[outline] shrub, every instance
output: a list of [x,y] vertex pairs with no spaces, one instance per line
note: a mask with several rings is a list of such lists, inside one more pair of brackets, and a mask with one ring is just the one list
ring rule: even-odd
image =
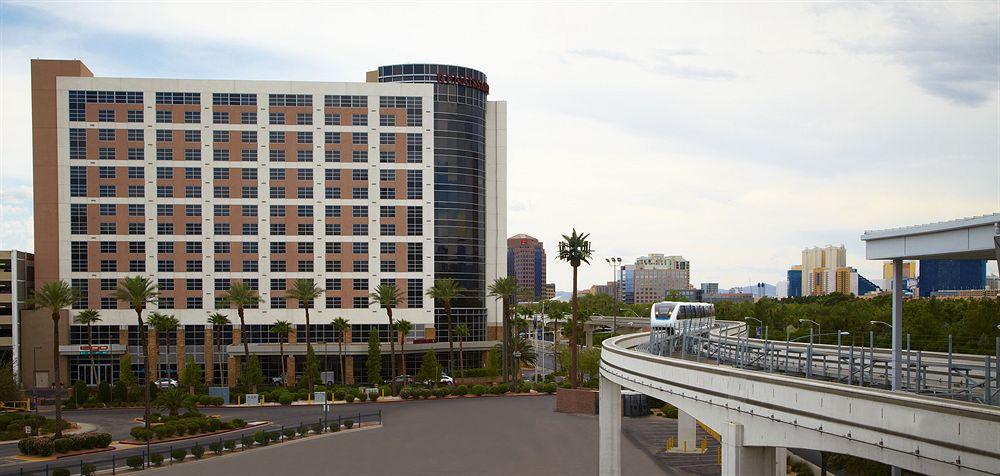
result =
[[137,440],[143,441],[147,441],[151,438],[152,434],[152,430],[147,429],[144,427],[133,427],[130,431],[130,435]]
[[368,398],[368,392],[364,391],[362,391],[358,393],[358,398],[361,402],[365,402]]
[[35,450],[34,446],[35,438],[33,437],[28,437],[21,439],[18,443],[18,448],[21,454],[30,455],[35,454]]
[[660,408],[664,418],[665,417],[667,418],[678,419],[678,409],[672,405],[666,404]]
[[399,394],[400,398],[404,400],[411,398],[412,395],[410,390],[408,387],[402,389]]
[[157,426],[152,427],[152,429],[158,439],[165,439],[173,436],[176,427],[172,424],[162,424]]
[[222,424],[221,420],[213,417],[213,418],[208,419],[208,430],[211,431],[217,431],[221,428]]
[[221,442],[213,442],[209,444],[209,450],[218,455],[222,454],[223,450],[223,446]]
[[348,420],[344,420],[343,424],[346,429],[350,429],[353,427],[354,423],[354,421],[349,419]]
[[252,436],[245,436],[240,439],[241,446],[244,448],[248,448],[252,446],[254,442],[254,437]]
[[204,406],[209,405],[211,402],[212,397],[206,394],[202,394],[204,395],[199,395],[197,398],[197,403]]
[[164,456],[162,454],[156,453],[151,455],[150,456],[150,462],[156,466],[161,466],[164,460]]
[[223,397],[219,396],[216,396],[211,398],[211,405],[217,406],[221,406],[225,403]]
[[529,393],[532,389],[532,384],[529,382],[522,382],[517,385],[517,391],[520,393]]
[[440,387],[435,390],[435,395],[439,398],[444,398],[450,395],[452,390],[451,388],[447,387]]
[[199,444],[196,444],[196,445],[192,447],[191,452],[195,459],[201,459],[203,456],[205,452],[205,448]]
[[83,435],[83,449],[93,449],[97,447],[98,439],[96,433],[87,433]]
[[223,443],[223,447],[227,450],[231,451],[235,450],[236,444],[236,440],[228,440]]
[[261,430],[255,432],[253,439],[257,443],[261,446],[266,446],[269,441],[269,437],[265,431]]
[[234,429],[244,428],[247,424],[245,420],[238,418],[231,420],[231,424]]
[[141,455],[134,455],[126,458],[126,464],[134,470],[138,470],[143,468],[145,462]]
[[289,405],[294,401],[294,397],[292,394],[285,392],[287,393],[282,393],[278,399],[278,402],[282,405]]
[[279,431],[272,431],[274,432],[269,432],[268,434],[270,441],[274,442],[277,441],[281,438],[281,432]]
[[93,476],[96,472],[96,465],[90,463],[82,464],[81,471],[81,476]]
[[497,385],[497,394],[504,394],[509,392],[510,390],[509,385],[506,383],[501,383]]
[[73,396],[72,396],[74,403],[81,404],[85,402],[89,399],[90,395],[89,389],[85,382],[79,380],[73,384]]
[[351,403],[354,402],[355,398],[356,398],[354,393],[352,392],[345,394],[345,400],[347,403]]
[[303,424],[298,427],[297,431],[300,436],[306,436],[309,430],[307,426]]
[[294,438],[296,433],[295,429],[289,428],[283,430],[283,433],[286,439],[292,439]]
[[35,440],[33,444],[34,454],[41,456],[50,456],[53,454],[54,450],[52,439],[47,437],[35,437]]
[[336,432],[340,431],[340,424],[338,423],[330,423],[328,427],[329,431],[332,432]]
[[187,449],[175,449],[170,452],[171,458],[176,461],[181,461],[186,457],[187,453]]
[[491,385],[486,389],[486,393],[488,394],[495,395],[500,393],[500,388],[496,385]]
[[317,423],[310,426],[313,433],[318,434],[322,433],[323,426],[321,423]]
[[480,384],[472,385],[471,392],[474,395],[479,396],[483,395],[486,391],[486,387],[484,385]]
[[70,476],[70,472],[68,469],[64,468],[57,468],[52,471],[52,476]]
[[545,383],[542,388],[543,391],[548,394],[553,394],[556,392],[557,388],[555,384],[551,382],[547,383]]
[[463,396],[467,394],[468,394],[468,387],[465,385],[459,385],[452,388],[452,394],[458,396]]
[[339,388],[334,390],[333,395],[334,399],[337,400],[344,400],[347,394],[347,393],[343,388]]
[[72,451],[74,448],[74,443],[73,439],[68,437],[55,439],[53,442],[54,451],[58,453],[66,453]]

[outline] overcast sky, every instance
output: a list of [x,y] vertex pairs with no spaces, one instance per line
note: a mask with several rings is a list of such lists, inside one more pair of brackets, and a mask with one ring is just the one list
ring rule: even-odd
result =
[[870,279],[881,278],[881,263],[863,261],[862,231],[999,212],[1000,204],[1000,2],[952,3],[667,4],[663,5],[406,3],[333,5],[313,3],[237,4],[17,3],[4,0],[0,12],[0,248],[32,249],[29,59],[38,58],[82,59],[97,76],[336,81],[364,81],[364,73],[382,64],[421,62],[459,64],[487,73],[493,100],[508,100],[508,233],[527,233],[544,241],[549,255],[549,279],[564,291],[570,286],[570,267],[553,259],[560,235],[574,228],[591,234],[596,261],[581,269],[581,287],[612,279],[604,258],[617,255],[628,261],[650,252],[682,255],[692,262],[692,284],[710,280],[728,286],[780,281],[805,246],[845,243],[849,262]]

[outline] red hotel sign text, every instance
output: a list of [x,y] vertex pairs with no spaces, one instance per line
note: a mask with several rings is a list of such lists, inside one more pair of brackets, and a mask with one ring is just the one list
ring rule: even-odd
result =
[[437,83],[454,84],[475,88],[489,95],[489,86],[487,82],[478,80],[471,78],[453,75],[438,73],[437,76]]

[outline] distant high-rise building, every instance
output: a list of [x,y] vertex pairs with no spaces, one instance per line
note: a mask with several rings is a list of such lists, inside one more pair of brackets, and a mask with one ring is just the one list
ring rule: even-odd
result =
[[1000,290],[1000,278],[995,274],[991,274],[986,277],[986,289],[995,290]]
[[542,299],[550,300],[555,298],[556,292],[556,287],[554,283],[546,283],[544,289]]
[[880,289],[875,283],[870,280],[859,274],[858,276],[857,293],[858,296],[863,296],[869,293],[879,291]]
[[627,304],[635,304],[635,265],[622,265],[620,271],[621,275],[620,282],[620,290],[619,294],[623,302]]
[[546,255],[542,242],[526,234],[517,234],[507,239],[508,253],[508,276],[516,276],[519,288],[531,290],[533,295],[536,300],[543,298],[546,281]]
[[700,288],[703,293],[712,294],[717,294],[719,291],[719,283],[701,283]]
[[822,273],[817,272],[818,269],[831,270],[846,267],[846,249],[844,245],[836,246],[828,245],[822,248],[818,247],[809,248],[802,251],[802,295],[820,295],[829,293],[834,281],[821,279]]
[[635,286],[634,303],[641,304],[656,302],[662,299],[666,291],[688,289],[690,285],[690,262],[679,256],[667,256],[655,253],[637,259],[635,263]]
[[[907,282],[912,282],[917,276],[917,262],[913,261],[903,262],[903,277],[904,285],[905,287]],[[883,264],[883,282],[886,289],[891,291],[893,289],[894,281],[893,266],[892,262],[887,262]]]
[[934,292],[944,290],[978,290],[986,288],[986,260],[937,260],[919,260],[919,296],[931,296]]
[[787,288],[787,297],[802,297],[802,287],[803,279],[802,266],[798,265],[792,267],[787,273],[787,279],[788,283]]

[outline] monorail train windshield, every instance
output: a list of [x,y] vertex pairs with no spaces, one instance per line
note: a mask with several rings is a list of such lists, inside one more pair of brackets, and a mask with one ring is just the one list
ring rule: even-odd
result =
[[674,303],[657,303],[654,307],[655,314],[655,318],[659,320],[665,320],[670,319],[675,308],[676,304]]

